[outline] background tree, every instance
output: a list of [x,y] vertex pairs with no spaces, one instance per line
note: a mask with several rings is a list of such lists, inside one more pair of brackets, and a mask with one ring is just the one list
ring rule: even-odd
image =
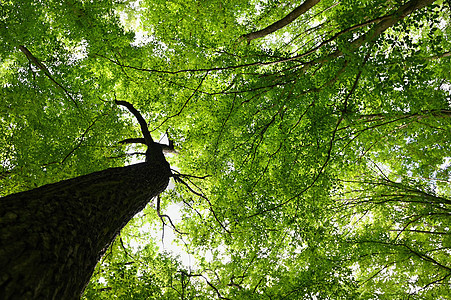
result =
[[[124,133],[138,129],[114,107],[112,99],[126,100],[143,111],[153,133],[167,132],[175,139],[178,154],[170,162],[183,176],[175,176],[177,185],[161,199],[162,212],[170,203],[182,203],[183,221],[173,224],[188,252],[197,257],[197,264],[189,268],[158,252],[151,242],[139,251],[127,246],[141,231],[132,226],[142,221],[161,224],[161,211],[150,207],[124,231],[123,238],[99,266],[85,297],[108,298],[110,294],[155,297],[252,299],[355,298],[445,298],[449,293],[450,118],[449,1],[308,1],[302,2],[244,1],[142,1],[138,3],[102,1],[96,4],[72,2],[32,3],[30,11],[43,11],[27,20],[24,4],[7,2],[6,10],[2,69],[5,99],[10,99],[4,109],[2,154],[5,158],[2,186],[7,194],[114,165],[123,165],[126,152],[117,142],[134,135]],[[256,39],[246,38],[299,11],[304,10],[278,29]],[[18,47],[23,46],[48,69],[40,67]],[[23,107],[32,107],[34,113],[23,113]]]

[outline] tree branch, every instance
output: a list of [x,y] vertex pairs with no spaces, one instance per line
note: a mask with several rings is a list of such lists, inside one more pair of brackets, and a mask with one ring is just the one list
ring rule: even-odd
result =
[[203,83],[208,74],[208,71],[207,71],[197,87],[192,93],[190,97],[186,100],[181,109],[176,113],[172,115],[167,117],[162,123],[152,130],[153,131],[154,131],[159,128],[170,119],[174,117],[179,116],[187,105],[190,100],[192,99],[199,89]]
[[[174,178],[176,182],[180,182],[181,183],[192,193],[206,200],[209,206],[209,210],[211,211],[213,216],[219,225],[229,234],[231,233],[222,223],[219,219],[214,209],[213,210],[213,206],[209,199],[202,193],[204,192],[197,192],[192,188],[190,187],[188,183],[187,183],[183,180],[177,175],[173,175],[173,179]],[[193,184],[191,180],[190,182]]]
[[343,119],[341,116],[338,120],[333,132],[330,140],[326,158],[324,162],[318,172],[313,178],[311,182],[308,185],[295,195],[284,201],[271,207],[257,212],[246,217],[248,218],[252,218],[265,213],[276,210],[290,202],[301,195],[315,185],[319,178],[323,173],[330,160],[335,139],[336,134],[339,126]]
[[144,138],[145,144],[149,147],[154,143],[147,126],[146,122],[139,111],[130,103],[126,101],[121,101],[115,100],[116,105],[121,105],[125,107],[134,115],[138,122],[141,128],[142,133]]
[[66,155],[60,163],[61,164],[62,164],[78,149],[79,149],[83,142],[86,135],[89,131],[95,124],[99,118],[98,116],[85,130],[79,140],[79,143]]
[[165,214],[161,214],[160,207],[160,202],[161,200],[159,195],[155,198],[157,198],[156,209],[157,214],[161,221],[162,221],[163,225],[166,225],[163,218],[167,218],[169,222],[171,225],[172,229],[181,235],[184,235],[189,234],[178,230],[172,220],[169,216]]
[[144,138],[129,138],[124,140],[123,140],[118,143],[121,144],[129,144],[138,143],[146,145],[146,142]]
[[[167,145],[155,142],[153,143],[160,146],[164,154],[165,153],[172,153],[176,154],[179,153],[175,150],[173,142],[172,144],[170,140],[170,145]],[[144,138],[127,138],[117,143],[122,144],[133,144],[137,143],[141,144],[146,145],[146,142]]]
[[399,234],[405,232],[423,233],[426,234],[445,235],[449,235],[451,233],[447,232],[439,232],[423,230],[405,229],[393,229],[388,231],[393,232],[399,232]]
[[232,300],[229,298],[223,297],[220,292],[218,288],[209,281],[204,275],[200,274],[189,274],[183,271],[181,272],[184,274],[188,277],[199,277],[203,278],[208,285],[215,291],[218,298],[221,299],[228,300]]
[[427,60],[433,60],[442,58],[446,57],[450,57],[451,56],[451,52],[447,52],[437,55],[425,58]]
[[45,76],[49,78],[52,82],[64,91],[65,93],[78,109],[78,105],[75,100],[65,88],[53,78],[50,72],[47,67],[32,54],[25,46],[21,45],[18,47],[20,51],[24,53],[28,60],[33,64],[39,69],[44,72]]
[[[435,2],[437,0],[412,0],[401,6],[395,13],[374,20],[380,20],[370,31],[351,42],[350,41],[349,47],[353,52],[365,43],[373,41],[386,30],[396,24],[400,20],[402,20],[416,10],[420,9]],[[326,56],[312,61],[305,64],[304,68],[308,67],[314,64],[321,63],[334,59],[343,55],[342,50],[337,50]],[[344,31],[339,33],[335,36],[316,47],[308,51],[285,60],[288,61],[295,60],[306,56],[314,52],[324,45],[343,33],[349,31],[346,28]],[[369,21],[349,28],[352,29],[362,27],[362,25],[373,21]]]
[[315,5],[321,1],[319,0],[306,0],[305,2],[296,8],[286,16],[278,21],[272,24],[261,30],[249,33],[240,37],[240,40],[246,39],[249,44],[252,40],[263,37],[272,33],[290,24],[291,23]]

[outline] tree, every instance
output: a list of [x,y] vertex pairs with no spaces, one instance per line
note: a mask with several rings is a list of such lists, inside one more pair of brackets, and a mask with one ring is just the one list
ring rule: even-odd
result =
[[[174,139],[178,154],[170,159],[176,188],[165,193],[155,207],[146,207],[143,214],[131,221],[98,266],[84,297],[95,298],[126,297],[258,299],[440,298],[449,296],[450,266],[449,256],[450,188],[450,50],[449,1],[303,1],[282,3],[278,1],[143,1],[139,3],[102,1],[95,4],[75,1],[5,5],[2,57],[6,58],[2,68],[5,104],[2,122],[4,167],[2,184],[4,195],[38,186],[112,166],[123,166],[124,159],[140,151],[125,147],[117,141],[142,142],[126,131],[137,131],[137,127],[114,107],[113,98],[133,103],[150,123],[149,131],[162,135],[166,132]],[[136,227],[141,221],[150,224],[166,224],[178,234],[180,243],[197,258],[196,267],[188,268],[169,255],[159,253],[152,242],[136,250],[128,244],[149,235]],[[172,203],[182,204],[183,220],[176,224],[164,210]]]
[[63,181],[1,198],[0,207],[2,218],[0,255],[1,259],[2,279],[1,292],[4,299],[16,298],[43,299],[78,299],[89,279],[98,260],[104,253],[124,225],[152,199],[164,191],[168,184],[171,173],[169,165],[165,160],[161,146],[153,141],[142,116],[133,106],[126,102],[117,100],[117,104],[126,106],[137,118],[142,126],[143,135],[148,149],[146,153],[146,162],[126,167],[113,168]]

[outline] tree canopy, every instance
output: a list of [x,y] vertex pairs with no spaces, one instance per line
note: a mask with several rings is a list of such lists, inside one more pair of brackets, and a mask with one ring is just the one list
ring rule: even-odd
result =
[[[293,1],[265,0],[234,1],[79,0],[5,0],[0,5],[0,113],[0,197],[111,167],[119,167],[144,158],[140,146],[132,147],[125,139],[141,136],[140,125],[114,101],[130,102],[144,115],[153,136],[169,136],[178,152],[168,158],[174,173],[174,185],[152,202],[126,226],[99,263],[83,298],[89,299],[199,299],[448,299],[451,294],[451,53],[451,2],[443,0]],[[189,266],[172,254],[160,250],[149,229],[162,227],[175,233],[178,243],[197,260]],[[166,208],[177,203],[182,219],[176,222]]]

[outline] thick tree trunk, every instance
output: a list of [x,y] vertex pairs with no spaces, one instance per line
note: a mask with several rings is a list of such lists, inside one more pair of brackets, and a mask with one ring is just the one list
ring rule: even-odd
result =
[[0,199],[0,299],[78,299],[87,283],[97,262],[123,226],[153,198],[166,188],[171,174],[169,165],[164,159],[120,168],[114,168],[59,182],[21,193],[10,195]]

